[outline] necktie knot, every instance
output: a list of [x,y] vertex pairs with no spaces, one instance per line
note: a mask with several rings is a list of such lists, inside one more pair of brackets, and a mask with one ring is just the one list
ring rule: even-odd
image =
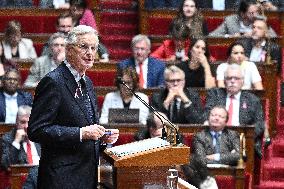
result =
[[232,95],[231,94],[230,99],[234,100],[232,99],[235,99],[234,95]]
[[79,82],[81,86],[81,88],[85,88],[86,86],[85,80],[82,78],[79,80]]
[[215,132],[214,137],[216,139],[218,139],[220,135],[218,132]]

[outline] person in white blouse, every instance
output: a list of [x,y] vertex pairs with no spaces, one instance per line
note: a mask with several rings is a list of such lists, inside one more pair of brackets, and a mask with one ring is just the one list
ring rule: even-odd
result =
[[19,22],[15,20],[8,22],[7,26],[5,30],[4,39],[1,43],[0,48],[0,56],[4,56],[7,59],[15,58],[26,59],[32,59],[37,58],[37,55],[31,39],[23,38],[22,37],[22,31],[20,22]]
[[[134,91],[138,88],[139,83],[138,80],[138,76],[134,68],[130,67],[126,67],[118,71],[115,82],[118,89],[117,91],[108,93],[105,97],[101,113],[100,121],[99,119],[100,124],[106,124],[108,123],[109,113],[109,109],[112,108],[120,108],[139,109],[139,122],[143,124],[146,124],[146,120],[148,116],[149,111],[147,107],[140,102],[126,87],[121,84],[119,84],[119,79],[120,79]],[[142,99],[148,104],[149,100],[147,95],[140,92],[134,92]]]
[[225,63],[220,64],[217,68],[216,74],[217,82],[217,86],[220,87],[224,88],[225,87],[224,80],[224,74],[226,70],[230,64],[236,64],[240,65],[242,70],[244,74],[244,83],[242,89],[250,89],[263,90],[263,86],[261,77],[257,68],[257,67],[254,62],[247,61],[247,56],[246,58],[244,48],[242,44],[238,42],[236,42],[231,45],[228,50],[228,61]]

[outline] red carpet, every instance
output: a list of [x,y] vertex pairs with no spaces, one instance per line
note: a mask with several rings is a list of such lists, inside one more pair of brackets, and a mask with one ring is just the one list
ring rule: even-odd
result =
[[277,93],[278,93],[277,98],[277,126],[276,124],[277,131],[277,135],[273,141],[271,146],[269,146],[264,157],[263,163],[262,172],[260,176],[260,184],[254,188],[263,189],[284,189],[284,135],[283,131],[284,121],[284,117],[281,112],[284,112],[284,107],[280,107],[280,86],[281,82],[279,81],[278,80]]
[[131,54],[131,50],[130,46],[132,37],[138,33],[138,26],[139,24],[138,19],[137,6],[136,1],[132,0],[101,0],[100,3],[101,12],[100,15],[100,26],[99,30],[102,43],[107,47],[111,55],[110,59],[120,60],[128,58]]

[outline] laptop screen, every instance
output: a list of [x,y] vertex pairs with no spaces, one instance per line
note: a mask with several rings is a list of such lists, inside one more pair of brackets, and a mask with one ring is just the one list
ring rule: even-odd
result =
[[110,108],[109,111],[109,123],[139,123],[139,109],[135,109],[121,108]]

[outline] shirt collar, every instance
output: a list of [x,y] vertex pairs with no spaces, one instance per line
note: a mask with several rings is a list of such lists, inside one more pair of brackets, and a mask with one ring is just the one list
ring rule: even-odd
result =
[[[143,65],[148,64],[148,58],[146,58],[142,63]],[[139,63],[136,59],[135,61],[135,65],[138,66],[139,66]]]
[[[240,99],[241,91],[236,94],[234,96],[235,99],[238,100]],[[227,96],[227,98],[230,98],[231,94],[228,93]]]
[[17,98],[18,93],[16,92],[15,94],[11,95],[7,94],[9,93],[4,92],[3,93],[6,99],[7,98],[13,99]]
[[211,130],[210,129],[210,134],[214,137],[216,132],[217,133],[220,135],[222,134],[222,131],[218,131],[218,132]]
[[67,60],[64,60],[64,62],[69,70],[70,70],[71,74],[74,76],[76,83],[77,81],[77,84],[82,77],[85,81],[85,74],[81,77],[78,71],[73,68]]

